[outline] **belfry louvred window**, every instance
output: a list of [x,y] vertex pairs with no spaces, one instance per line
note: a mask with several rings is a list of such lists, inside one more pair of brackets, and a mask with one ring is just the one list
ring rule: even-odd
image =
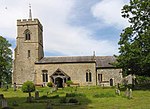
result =
[[30,40],[31,38],[31,33],[28,29],[26,30],[25,30],[24,34],[25,32],[25,40]]

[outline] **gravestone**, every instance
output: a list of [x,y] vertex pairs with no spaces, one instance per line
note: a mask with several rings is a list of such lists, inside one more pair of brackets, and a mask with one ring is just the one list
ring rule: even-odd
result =
[[7,100],[6,99],[2,99],[2,108],[4,108],[8,107]]
[[53,89],[51,89],[50,91],[51,95],[53,93]]
[[127,88],[125,92],[125,97],[129,97],[129,89]]
[[13,86],[14,90],[15,92],[17,88],[16,83],[14,83],[14,84],[14,88]]
[[39,92],[37,90],[35,93],[35,98],[36,100],[39,99]]
[[117,95],[120,95],[120,90],[118,89],[116,89],[115,92]]
[[129,94],[128,98],[131,99],[132,97],[132,89],[129,90]]
[[53,92],[57,91],[58,89],[57,85],[56,84],[53,88]]
[[4,99],[4,95],[2,94],[0,94],[0,108],[2,105],[2,99]]

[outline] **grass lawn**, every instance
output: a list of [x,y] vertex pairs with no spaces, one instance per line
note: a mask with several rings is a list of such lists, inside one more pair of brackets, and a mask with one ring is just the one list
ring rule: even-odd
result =
[[[39,92],[41,98],[35,103],[26,103],[26,98],[28,95],[28,93],[23,93],[19,88],[15,93],[12,88],[8,89],[8,91],[2,91],[2,89],[0,89],[0,94],[4,94],[4,97],[8,100],[8,104],[10,108],[11,107],[15,109],[46,109],[47,101],[49,101],[52,105],[53,109],[150,109],[150,91],[148,90],[142,91],[144,90],[137,90],[133,91],[133,98],[131,99],[129,99],[124,96],[124,92],[122,91],[120,96],[116,95],[115,94],[115,89],[111,88],[106,88],[102,89],[101,87],[96,86],[94,87],[78,87],[76,92],[75,90],[77,89],[74,87],[67,87],[62,89],[58,89],[57,92],[50,93],[51,88],[46,87],[42,88],[38,87],[39,88],[36,88]],[[60,103],[60,99],[64,98],[66,95],[66,93],[73,93],[76,95],[73,97],[66,97],[67,101],[72,98],[74,98],[78,100],[80,104],[76,104],[72,105],[67,103]],[[13,106],[13,102],[16,101],[18,105],[19,106]],[[34,92],[33,91],[32,96],[34,96]],[[49,92],[48,94],[46,93]]]

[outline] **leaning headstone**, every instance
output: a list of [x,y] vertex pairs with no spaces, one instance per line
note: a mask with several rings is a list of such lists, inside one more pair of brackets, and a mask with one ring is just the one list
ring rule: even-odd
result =
[[2,108],[4,108],[8,107],[7,100],[6,99],[2,99]]
[[36,100],[39,99],[39,92],[37,90],[35,93],[35,98]]
[[132,89],[129,90],[129,94],[128,98],[131,99],[132,97]]
[[125,97],[129,97],[129,89],[127,88],[125,92]]

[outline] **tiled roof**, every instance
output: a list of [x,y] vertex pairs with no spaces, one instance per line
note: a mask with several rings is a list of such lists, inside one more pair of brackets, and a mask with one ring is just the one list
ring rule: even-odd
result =
[[70,63],[73,62],[71,63],[85,62],[95,62],[94,57],[92,56],[58,56],[54,57],[45,57],[43,58],[39,61],[36,63]]
[[96,67],[104,67],[102,68],[109,67],[114,67],[110,64],[116,60],[115,57],[111,56],[94,56],[96,57],[92,56],[57,56],[55,57],[45,57],[40,60],[41,61],[36,62],[36,64],[46,64],[61,63],[89,63],[94,62],[96,63]]
[[116,61],[116,58],[113,56],[96,56],[96,66],[99,67],[104,67],[102,68],[107,67],[113,67],[112,63]]

